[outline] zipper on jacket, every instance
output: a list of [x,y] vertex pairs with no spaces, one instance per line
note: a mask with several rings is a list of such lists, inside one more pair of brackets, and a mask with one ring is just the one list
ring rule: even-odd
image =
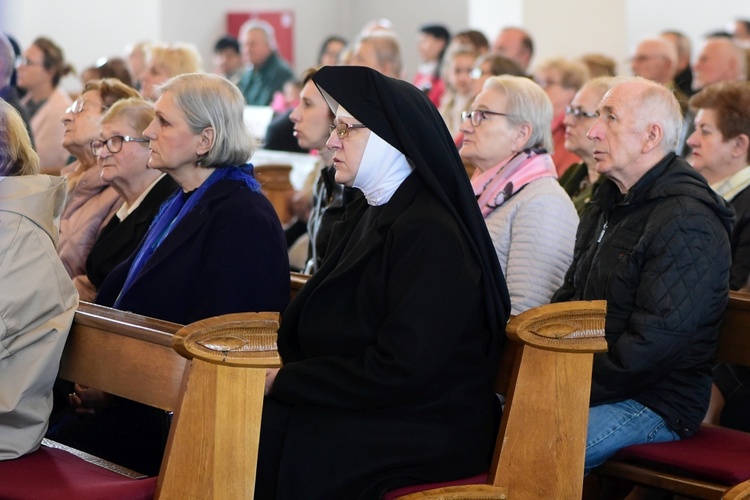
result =
[[601,243],[602,240],[604,236],[608,226],[608,222],[605,218],[605,221],[600,233],[600,234],[597,240],[597,243]]

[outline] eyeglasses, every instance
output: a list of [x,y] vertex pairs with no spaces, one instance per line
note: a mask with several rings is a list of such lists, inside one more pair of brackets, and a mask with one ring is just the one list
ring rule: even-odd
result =
[[[65,113],[80,114],[84,109],[84,105],[86,104],[86,100],[82,97],[80,97],[75,101],[66,109]],[[108,108],[102,105],[100,109],[103,114]]]
[[651,59],[661,58],[668,59],[666,56],[662,55],[650,55],[640,54],[642,55],[637,55],[633,56],[630,60],[632,62],[637,62],[642,63],[647,61]]
[[96,140],[91,142],[90,145],[91,150],[94,156],[99,157],[101,152],[105,145],[109,152],[113,154],[119,153],[122,149],[124,143],[129,142],[147,143],[150,140],[146,138],[135,138],[128,136],[113,136],[104,141]]
[[487,110],[481,110],[477,109],[470,112],[466,111],[462,112],[461,117],[463,121],[469,119],[473,127],[478,127],[487,117],[487,115],[508,116],[507,113],[496,112]]
[[348,137],[350,129],[355,129],[368,128],[363,124],[349,124],[341,122],[340,123],[331,125],[329,128],[330,131],[329,134],[335,131],[339,139],[343,139]]
[[488,75],[486,76],[491,76],[491,73],[490,73],[483,71],[481,67],[476,67],[471,70],[470,74],[470,78],[474,80],[478,80],[483,76]]
[[589,113],[584,111],[580,106],[576,107],[567,106],[565,110],[565,116],[571,116],[574,120],[579,121],[584,118],[595,118],[598,116],[597,113]]
[[534,80],[541,88],[545,89],[549,87],[556,86],[564,86],[561,82],[553,80],[539,79],[534,78]]
[[44,63],[40,62],[34,62],[23,56],[19,56],[15,61],[15,67],[18,68],[22,66],[38,66],[42,67]]

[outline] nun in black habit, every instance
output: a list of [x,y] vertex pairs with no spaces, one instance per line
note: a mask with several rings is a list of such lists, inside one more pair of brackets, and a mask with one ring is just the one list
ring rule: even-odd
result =
[[334,227],[329,256],[284,313],[278,343],[284,367],[268,371],[256,489],[257,498],[304,499],[372,499],[401,486],[469,477],[487,469],[494,442],[496,403],[492,382],[510,308],[507,290],[492,244],[454,143],[437,110],[417,87],[363,67],[324,67],[312,78],[337,117],[327,146],[333,150],[337,182],[362,189],[365,197],[349,205],[344,219]]

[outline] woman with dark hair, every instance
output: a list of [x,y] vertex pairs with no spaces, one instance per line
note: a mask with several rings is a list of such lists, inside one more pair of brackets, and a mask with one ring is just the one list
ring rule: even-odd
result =
[[493,379],[509,309],[506,286],[488,234],[452,139],[435,107],[415,86],[364,67],[323,67],[312,79],[336,115],[327,144],[332,151],[336,182],[362,190],[364,197],[350,204],[343,219],[336,226],[328,257],[285,311],[277,340],[284,367],[268,371],[256,489],[258,498],[379,498],[387,490],[412,484],[454,479],[479,473],[487,467],[493,442],[496,402]]
[[318,67],[327,66],[334,66],[339,64],[339,55],[347,47],[347,41],[343,38],[337,35],[331,35],[325,39],[320,49],[318,59]]
[[71,102],[70,97],[57,86],[61,78],[73,70],[65,61],[62,49],[49,38],[39,37],[29,46],[17,63],[17,86],[27,92],[22,101],[31,118],[31,128],[36,150],[40,156],[40,173],[59,174],[60,170],[67,162],[69,155],[63,145],[64,128],[60,123],[60,119]]
[[442,68],[443,58],[450,41],[450,33],[443,25],[426,25],[421,27],[417,47],[421,61],[413,82],[419,89],[426,93],[435,106],[439,107],[443,95],[445,91],[445,84],[442,78]]
[[341,219],[348,204],[361,196],[361,191],[336,182],[333,164],[334,151],[325,148],[335,116],[312,80],[317,70],[307,71],[303,77],[304,86],[302,90],[300,103],[291,112],[290,119],[293,125],[293,133],[301,147],[319,152],[323,165],[315,181],[312,193],[302,191],[296,202],[304,207],[299,212],[307,212],[307,231],[309,238],[308,252],[304,272],[310,275],[317,271],[324,260],[331,245],[330,239],[334,224]]

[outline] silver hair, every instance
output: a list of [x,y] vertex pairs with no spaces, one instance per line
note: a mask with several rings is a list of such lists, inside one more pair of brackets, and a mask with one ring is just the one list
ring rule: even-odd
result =
[[507,119],[514,125],[528,124],[531,128],[531,133],[523,149],[534,147],[546,149],[551,155],[554,151],[551,129],[551,123],[553,115],[553,108],[550,99],[540,86],[528,78],[508,75],[501,75],[488,78],[484,85],[483,89],[493,89],[503,93],[507,98]]
[[252,30],[258,30],[263,32],[266,40],[270,49],[273,51],[277,51],[277,42],[274,27],[266,21],[259,19],[250,19],[242,25],[239,32],[241,36]]
[[158,96],[170,91],[176,105],[185,113],[189,127],[197,135],[210,126],[214,132],[214,142],[208,153],[199,159],[200,166],[209,167],[235,166],[245,164],[254,152],[254,139],[245,126],[243,119],[245,101],[244,97],[236,86],[224,78],[217,75],[198,73],[191,73],[177,76],[169,80],[157,89]]

